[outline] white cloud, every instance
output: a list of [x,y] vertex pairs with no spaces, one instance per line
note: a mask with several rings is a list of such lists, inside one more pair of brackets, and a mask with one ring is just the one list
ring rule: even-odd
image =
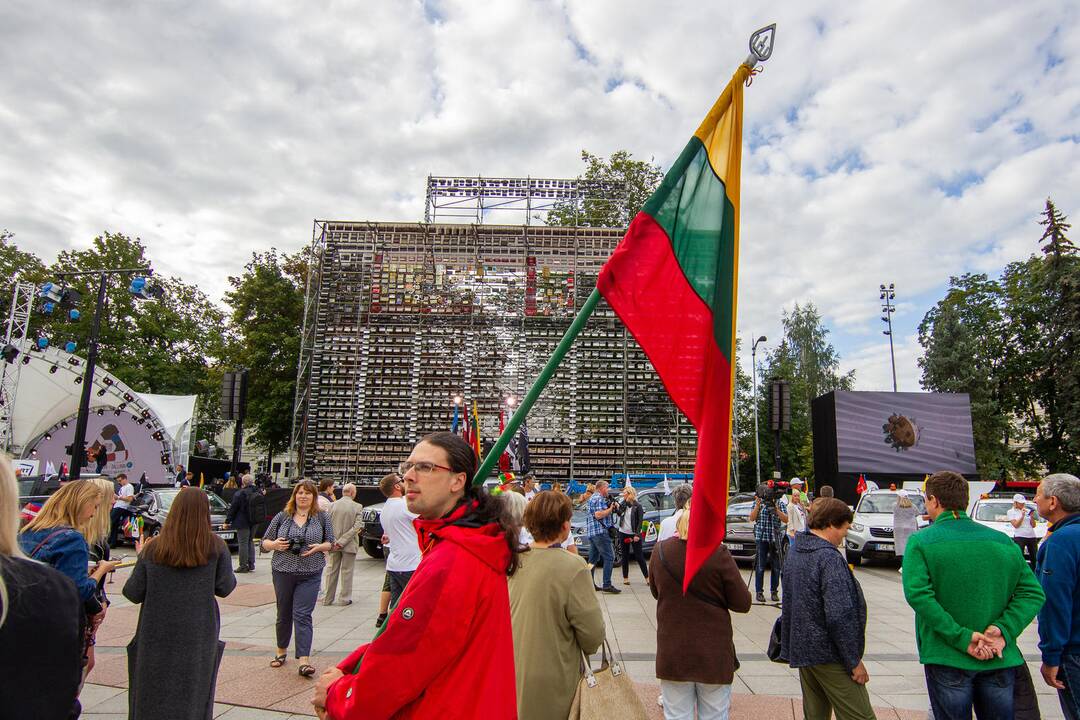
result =
[[0,187],[0,226],[16,232],[16,242],[50,259],[62,248],[85,245],[104,229],[142,236],[158,269],[198,282],[216,298],[253,249],[299,249],[309,238],[312,217],[413,221],[423,214],[423,182],[428,173],[575,176],[580,148],[604,155],[621,148],[668,164],[746,53],[748,31],[774,20],[779,24],[775,54],[746,93],[740,323],[745,330],[778,336],[780,311],[813,300],[834,330],[834,339],[865,387],[884,387],[876,291],[879,281],[895,282],[900,296],[896,337],[904,337],[902,385],[916,385],[914,328],[951,274],[996,270],[1036,249],[1038,211],[1049,194],[1075,219],[1080,212],[1080,10],[1065,0],[1018,3],[875,3],[785,2],[766,10],[727,2],[630,3],[602,0],[453,2],[255,4],[235,1],[214,5],[6,3],[0,10]]

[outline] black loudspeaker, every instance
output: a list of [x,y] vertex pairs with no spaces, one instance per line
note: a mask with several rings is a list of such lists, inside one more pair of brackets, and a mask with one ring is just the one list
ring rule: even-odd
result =
[[226,372],[223,377],[220,406],[222,419],[230,421],[238,420],[245,414],[246,408],[247,380],[247,370],[231,372]]
[[785,431],[790,430],[790,386],[788,381],[773,377],[769,385],[769,414],[770,430],[775,431],[781,430]]

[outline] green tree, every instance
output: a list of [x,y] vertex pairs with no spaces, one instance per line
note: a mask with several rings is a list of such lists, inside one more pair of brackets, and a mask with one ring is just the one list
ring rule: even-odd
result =
[[272,249],[264,253],[254,254],[240,276],[228,278],[233,289],[226,293],[226,299],[232,310],[231,322],[237,337],[234,351],[229,354],[235,368],[245,368],[249,370],[246,424],[252,433],[251,442],[272,455],[288,447],[291,437],[292,416],[301,339],[307,259],[306,252],[285,256]]
[[10,313],[12,290],[12,282],[16,279],[39,286],[48,280],[49,276],[45,264],[35,254],[19,249],[13,241],[14,234],[6,230],[0,230],[0,277],[6,281],[0,291],[0,321],[3,325],[1,332],[6,332],[6,323]]
[[796,304],[790,313],[784,312],[782,323],[784,334],[778,346],[768,354],[760,369],[758,398],[761,429],[761,456],[763,479],[770,476],[774,465],[775,433],[769,430],[769,408],[768,385],[770,379],[776,377],[787,380],[790,384],[791,414],[791,429],[781,434],[780,454],[781,470],[785,476],[810,474],[813,470],[812,443],[811,400],[834,390],[851,390],[854,384],[854,371],[841,373],[838,354],[828,338],[829,331],[813,303],[803,305]]
[[1010,440],[1016,440],[1020,431],[1012,428],[1009,408],[1015,403],[1014,389],[1005,381],[1011,348],[1006,340],[1009,324],[1005,315],[1005,295],[1001,284],[988,278],[985,274],[966,274],[951,278],[947,295],[930,310],[919,325],[919,341],[925,351],[918,363],[923,372],[921,383],[925,389],[936,392],[967,393],[970,398],[977,467],[984,477],[1001,478],[1020,467],[1020,459],[1010,448]]
[[626,227],[659,185],[663,178],[663,172],[658,164],[651,161],[634,160],[631,153],[625,150],[615,151],[607,161],[582,149],[581,157],[586,166],[585,174],[578,179],[614,184],[625,188],[625,196],[617,200],[591,199],[558,201],[546,215],[545,224],[556,226]]

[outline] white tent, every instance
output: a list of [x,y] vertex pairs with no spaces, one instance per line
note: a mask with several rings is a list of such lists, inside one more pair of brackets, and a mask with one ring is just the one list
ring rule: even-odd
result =
[[[22,353],[16,360],[21,366],[12,419],[9,451],[14,457],[26,454],[38,439],[62,422],[68,421],[77,414],[82,390],[82,377],[85,370],[85,359],[55,348],[35,350]],[[162,444],[169,447],[173,462],[186,463],[187,450],[196,396],[173,396],[142,394],[135,392],[98,364],[95,370],[90,401],[91,412],[99,409],[125,412],[143,419],[148,429],[160,429],[164,435]]]

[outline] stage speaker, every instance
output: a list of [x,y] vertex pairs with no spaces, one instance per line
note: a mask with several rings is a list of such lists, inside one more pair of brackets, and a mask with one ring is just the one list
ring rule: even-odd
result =
[[222,418],[225,420],[234,421],[239,419],[245,414],[246,408],[247,382],[247,370],[226,372],[223,377],[220,406]]
[[772,378],[769,385],[769,396],[770,400],[769,411],[770,429],[775,432],[781,430],[786,431],[790,430],[790,385],[788,381],[778,378]]

